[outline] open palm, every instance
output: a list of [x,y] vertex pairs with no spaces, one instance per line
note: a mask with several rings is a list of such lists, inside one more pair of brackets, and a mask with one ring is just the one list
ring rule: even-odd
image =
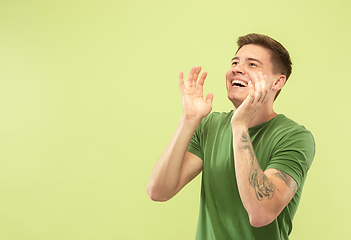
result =
[[184,85],[183,72],[180,72],[179,77],[179,86],[181,91],[183,107],[183,115],[186,117],[202,119],[210,113],[212,109],[212,105],[213,95],[214,94],[210,93],[206,96],[206,100],[204,100],[203,95],[203,86],[207,73],[203,72],[198,81],[199,74],[201,70],[201,66],[196,67],[192,67],[186,80]]

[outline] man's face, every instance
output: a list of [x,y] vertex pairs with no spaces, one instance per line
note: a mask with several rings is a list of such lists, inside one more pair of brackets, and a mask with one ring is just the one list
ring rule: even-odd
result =
[[270,59],[271,55],[270,51],[263,47],[253,44],[249,44],[245,45],[240,49],[232,60],[232,64],[226,75],[226,85],[227,89],[228,97],[233,103],[237,107],[245,100],[249,92],[248,86],[248,82],[253,79],[253,74],[258,74],[259,70],[270,79],[274,77],[272,69],[274,69]]

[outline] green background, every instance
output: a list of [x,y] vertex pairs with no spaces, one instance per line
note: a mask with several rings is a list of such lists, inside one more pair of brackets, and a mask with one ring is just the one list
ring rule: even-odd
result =
[[152,168],[174,132],[182,111],[177,79],[180,69],[187,73],[192,65],[201,65],[208,73],[204,92],[214,92],[214,111],[229,111],[233,107],[226,97],[225,74],[237,48],[236,41],[239,36],[253,32],[267,34],[281,42],[290,52],[293,62],[293,73],[275,104],[275,110],[306,126],[316,136],[317,152],[306,183],[300,206],[295,219],[291,240],[316,239],[348,239],[351,235],[349,175],[351,163],[348,153],[351,117],[349,103],[351,80],[350,68],[351,32],[350,1],[266,0],[239,1],[231,0],[202,1],[182,0],[173,1],[161,0],[142,1],[82,0],[48,1],[22,0],[0,0],[0,239],[8,240],[145,239],[194,239],[197,221],[199,202],[200,178],[196,178],[173,199],[165,203],[151,202],[146,193],[146,187]]

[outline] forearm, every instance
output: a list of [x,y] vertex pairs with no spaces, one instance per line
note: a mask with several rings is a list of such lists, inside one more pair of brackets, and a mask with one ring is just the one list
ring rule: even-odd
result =
[[203,98],[203,86],[207,73],[203,72],[198,80],[198,78],[202,68],[200,67],[192,67],[184,85],[183,72],[180,72],[178,79],[178,83],[181,91],[183,108],[183,115],[179,122],[178,126],[171,140],[159,159],[153,170],[147,187],[147,191],[151,199],[158,201],[164,201],[169,199],[175,195],[178,191],[201,171],[202,167],[202,160],[196,156],[191,154],[186,154],[188,146],[195,131],[201,120],[209,114],[212,108],[213,94],[207,94],[205,102]]
[[249,215],[251,224],[254,226],[261,226],[269,223],[276,218],[282,208],[280,201],[280,194],[276,186],[262,170],[258,162],[249,136],[247,127],[243,126],[233,126],[233,144],[236,174],[240,197],[241,197],[243,204]]
[[184,157],[191,139],[197,127],[201,120],[192,118],[182,117],[172,138],[160,157],[153,170],[147,187],[147,191],[150,197],[154,200],[162,201],[170,199],[172,197],[177,193]]

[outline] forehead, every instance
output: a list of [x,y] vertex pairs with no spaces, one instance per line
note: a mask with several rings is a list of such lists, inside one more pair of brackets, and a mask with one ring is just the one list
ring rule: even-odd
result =
[[249,44],[242,46],[237,52],[235,56],[235,57],[241,59],[245,59],[254,58],[259,60],[262,62],[267,63],[267,64],[271,62],[270,60],[271,54],[270,50],[261,46],[252,44]]

